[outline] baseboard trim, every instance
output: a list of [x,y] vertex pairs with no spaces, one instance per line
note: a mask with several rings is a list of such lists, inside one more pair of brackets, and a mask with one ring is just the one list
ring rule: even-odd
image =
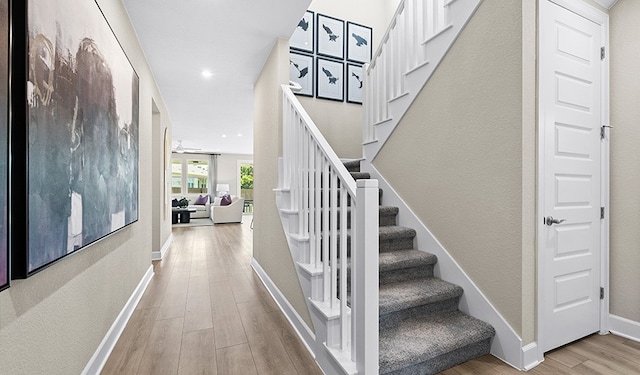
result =
[[523,368],[526,372],[538,365],[542,362],[538,357],[539,353],[538,352],[538,347],[536,342],[534,342],[529,344],[522,347],[522,360]]
[[117,342],[140,300],[151,280],[154,274],[153,270],[153,266],[150,265],[145,274],[122,309],[82,372],[81,375],[98,374],[102,371],[105,364]]
[[445,248],[418,217],[409,206],[374,166],[366,160],[360,165],[363,170],[371,173],[371,178],[378,179],[380,188],[384,190],[385,205],[397,206],[401,209],[398,218],[398,225],[414,228],[417,232],[416,239],[420,249],[427,249],[438,257],[436,275],[444,280],[461,286],[464,290],[459,307],[461,311],[491,324],[496,329],[496,335],[492,341],[491,354],[514,367],[520,370],[524,369],[522,340],[503,316]]
[[640,342],[640,322],[638,322],[625,318],[611,314],[610,313],[609,320],[610,332],[616,335],[638,342]]
[[173,233],[171,233],[159,251],[153,251],[152,254],[152,260],[161,260],[163,259],[171,244],[173,240]]
[[314,359],[316,358],[315,347],[315,335],[293,307],[273,282],[254,257],[251,260],[251,265],[254,270],[278,306],[303,342],[307,349]]

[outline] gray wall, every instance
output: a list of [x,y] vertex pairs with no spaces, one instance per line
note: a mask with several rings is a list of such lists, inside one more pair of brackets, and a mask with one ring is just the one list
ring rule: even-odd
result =
[[610,10],[610,55],[611,125],[615,127],[610,132],[611,164],[610,245],[610,294],[610,313],[640,322],[640,296],[637,289],[640,284],[640,229],[640,196],[639,192],[640,172],[640,88],[640,22],[640,2],[636,0],[621,0]]
[[[523,38],[522,1],[485,0],[481,5],[389,139],[373,163],[508,321],[519,335],[523,333],[523,315],[528,315],[527,320],[533,320],[533,305],[526,314],[523,310],[523,295],[532,296],[531,286],[523,286],[523,221],[530,219],[532,207],[522,197],[533,189],[530,179],[523,175],[525,158],[530,159],[532,154],[523,155],[523,136],[533,134],[533,121],[525,123],[530,128],[523,131],[523,109],[531,107],[531,97],[526,105],[523,101]],[[530,260],[533,247],[531,243],[526,250]]]
[[[27,279],[14,281],[10,288],[0,293],[0,371],[5,374],[79,374],[83,369],[149,267],[152,248],[152,223],[157,221],[153,219],[153,185],[163,183],[154,178],[152,158],[154,149],[152,131],[152,98],[157,104],[165,126],[170,126],[168,114],[121,1],[99,0],[100,5],[140,78],[140,200],[139,221]],[[159,235],[168,236],[163,230]]]
[[282,153],[282,93],[279,85],[289,83],[288,73],[289,49],[288,40],[278,40],[265,64],[261,73],[254,87],[254,222],[253,255],[255,259],[265,271],[312,331],[313,326],[300,285],[275,203],[275,194],[273,190],[278,187],[278,158]]

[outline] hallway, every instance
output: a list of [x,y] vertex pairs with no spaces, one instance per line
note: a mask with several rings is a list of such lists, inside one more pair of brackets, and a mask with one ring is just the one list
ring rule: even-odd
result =
[[106,364],[102,374],[230,374],[322,374],[310,355],[250,266],[252,246],[251,216],[245,216],[243,225],[231,224],[173,229],[174,240],[163,261],[154,262],[154,276]]

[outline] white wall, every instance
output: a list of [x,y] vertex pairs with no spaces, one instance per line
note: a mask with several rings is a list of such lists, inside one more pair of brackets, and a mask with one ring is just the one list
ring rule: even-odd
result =
[[[99,4],[140,78],[140,131],[139,221],[97,242],[25,280],[15,280],[10,288],[0,293],[0,372],[4,374],[79,374],[83,369],[137,285],[151,265],[153,212],[152,185],[161,183],[153,174],[152,99],[156,103],[163,119],[163,125],[171,127],[167,111],[121,1],[99,0]],[[161,236],[168,236],[163,230]]]

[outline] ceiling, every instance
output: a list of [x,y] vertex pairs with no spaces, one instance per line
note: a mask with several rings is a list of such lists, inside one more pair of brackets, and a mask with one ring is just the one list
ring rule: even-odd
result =
[[[253,86],[277,38],[289,38],[312,0],[123,0],[171,117],[174,149],[180,139],[184,148],[198,148],[197,152],[253,154]],[[203,71],[210,71],[213,76],[203,77]]]

